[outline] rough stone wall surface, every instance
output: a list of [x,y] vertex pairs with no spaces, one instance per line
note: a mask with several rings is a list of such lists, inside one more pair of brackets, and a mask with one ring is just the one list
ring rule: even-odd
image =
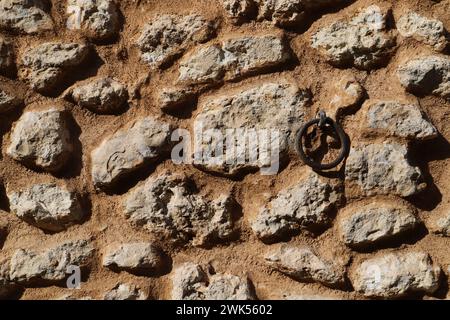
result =
[[[97,299],[120,300],[171,299],[450,299],[450,37],[450,0],[351,0],[347,1],[259,0],[90,0],[17,0],[0,2],[0,127],[2,154],[0,158],[0,299]],[[252,127],[276,126],[283,134],[283,163],[278,175],[262,175],[254,164],[246,171],[187,164],[177,165],[170,158],[172,129],[181,128],[192,131],[196,120],[209,117],[209,127]],[[347,161],[328,174],[311,172],[296,155],[291,140],[297,129],[322,109],[339,118],[353,145]],[[65,285],[72,265],[80,266],[83,277],[80,290],[71,290]]]

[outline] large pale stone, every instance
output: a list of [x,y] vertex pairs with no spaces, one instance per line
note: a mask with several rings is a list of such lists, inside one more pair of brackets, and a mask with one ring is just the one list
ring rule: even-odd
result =
[[308,229],[312,231],[328,226],[331,221],[331,212],[335,210],[342,200],[343,196],[342,189],[339,185],[323,181],[317,174],[311,173],[307,178],[296,185],[280,192],[267,206],[263,207],[258,215],[252,223],[252,229],[261,240],[268,242],[273,242],[278,241],[284,237],[302,229]]
[[433,263],[428,254],[420,252],[400,252],[386,254],[379,257],[368,259],[358,265],[352,278],[352,282],[355,290],[369,297],[392,298],[398,298],[413,293],[426,293],[431,294],[438,289],[441,270],[440,267]]
[[376,143],[368,145],[357,145],[352,147],[346,163],[346,180],[352,184],[357,185],[362,193],[367,195],[386,194],[390,194],[405,197],[411,196],[420,192],[427,186],[422,182],[423,178],[421,171],[418,167],[413,166],[409,163],[407,148],[403,145],[396,143]]
[[387,136],[399,137],[409,139],[424,140],[434,138],[438,136],[437,129],[426,119],[417,105],[413,104],[406,104],[395,101],[377,101],[369,100],[363,107],[363,119],[361,122],[361,130],[368,132],[377,132]]
[[349,21],[338,21],[329,26],[322,29],[312,37],[312,46],[317,49],[333,65],[344,67],[349,67],[353,66],[357,68],[367,70],[375,68],[384,63],[389,56],[396,42],[392,32],[387,30],[387,14],[376,5],[373,5],[361,11],[353,18]]
[[2,0],[0,3],[0,28],[9,31],[28,34],[34,34],[52,30],[53,28],[53,24],[52,19],[48,12],[49,12],[50,4],[48,0]]
[[104,296],[104,300],[147,300],[149,295],[138,287],[132,284],[123,283],[119,283],[113,288],[107,292],[106,292]]
[[[258,169],[269,169],[274,163],[274,156],[280,156],[282,161],[287,155],[297,129],[304,123],[310,100],[309,91],[299,88],[294,84],[283,80],[277,83],[265,83],[242,90],[232,94],[228,92],[213,99],[200,106],[200,112],[195,119],[194,126],[194,133],[196,137],[196,144],[194,161],[197,166],[205,170],[233,176],[246,171]],[[231,141],[237,148],[227,148],[224,154],[212,154],[222,143],[226,145],[225,141]],[[222,134],[224,139],[215,138],[209,139],[212,130],[217,130]]]
[[292,245],[283,245],[278,248],[270,252],[265,258],[266,262],[275,269],[299,281],[306,282],[317,282],[330,287],[342,287],[345,282],[345,270],[342,266],[338,266],[331,262],[326,261],[318,256],[309,247],[300,247]]
[[123,177],[150,163],[158,161],[164,153],[168,151],[170,144],[170,137],[171,129],[169,124],[161,122],[151,117],[148,117],[141,120],[137,120],[126,128],[121,129],[111,136],[105,139],[91,154],[92,164],[92,178],[96,187],[110,187]]
[[430,19],[414,12],[409,12],[401,17],[397,22],[397,28],[400,34],[404,37],[409,38],[411,37],[428,45],[429,45],[438,51],[443,51],[446,47],[448,43],[447,40],[448,34],[441,20]]
[[73,150],[73,146],[65,113],[55,109],[51,109],[43,111],[31,111],[24,113],[16,123],[11,134],[11,141],[7,150],[7,154],[14,159],[25,164],[33,167],[37,167],[50,172],[55,172],[60,170],[68,161]]
[[394,240],[403,234],[412,230],[418,225],[419,221],[415,214],[411,209],[400,204],[378,202],[374,202],[364,206],[358,206],[347,208],[350,212],[347,212],[339,218],[339,230],[340,236],[346,245],[353,247],[365,247],[372,246],[386,240]]
[[22,58],[22,67],[20,70],[20,77],[26,80],[30,85],[32,89],[42,94],[51,94],[61,87],[66,78],[71,75],[71,72],[82,65],[88,58],[90,51],[89,46],[85,44],[52,42],[47,42],[26,50]]
[[21,284],[48,284],[61,282],[74,272],[68,267],[79,267],[83,269],[90,266],[94,250],[89,241],[85,240],[68,242],[41,252],[37,252],[30,250],[20,249],[14,252],[9,264],[9,279],[14,282]]
[[443,236],[450,237],[450,210],[448,213],[434,217],[431,226],[431,230],[435,233]]
[[126,217],[132,224],[160,234],[168,239],[185,242],[192,240],[192,245],[203,246],[222,240],[227,240],[233,233],[232,209],[234,201],[229,195],[223,195],[212,201],[195,194],[190,187],[193,182],[182,176],[166,174],[155,178],[151,178],[131,192],[124,203],[124,209]]
[[202,267],[193,263],[185,263],[177,268],[174,272],[172,279],[172,300],[254,300],[255,297],[252,291],[250,281],[246,278],[241,278],[235,275],[223,274],[217,274],[208,276],[204,271]]
[[21,219],[35,226],[48,231],[57,232],[65,230],[72,225],[82,220],[84,213],[81,207],[77,194],[69,191],[64,187],[60,187],[55,184],[36,184],[29,188],[21,191],[10,192],[8,195],[11,210]]
[[90,38],[96,40],[109,40],[118,34],[120,27],[120,17],[118,8],[114,0],[68,0],[66,12],[68,16],[67,23],[67,29],[80,29]]
[[152,66],[160,66],[169,63],[191,46],[196,44],[205,42],[210,39],[213,35],[215,28],[212,23],[208,21],[200,15],[192,14],[187,16],[169,15],[165,15],[155,16],[150,23],[145,26],[137,43],[141,51],[142,60]]
[[397,74],[401,84],[407,91],[417,95],[425,95],[432,94],[446,99],[450,99],[450,59],[442,56],[431,55],[412,59],[402,64],[397,70]]
[[291,57],[286,43],[283,37],[278,35],[261,35],[257,36],[248,36],[237,38],[231,38],[223,41],[219,44],[209,44],[199,47],[181,60],[179,70],[179,81],[193,84],[212,83],[224,80],[231,80],[250,75],[263,72],[269,68],[277,67],[288,61]]

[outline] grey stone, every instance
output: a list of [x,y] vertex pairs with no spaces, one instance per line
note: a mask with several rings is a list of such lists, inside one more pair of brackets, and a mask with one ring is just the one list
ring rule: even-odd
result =
[[174,60],[176,56],[180,55],[191,46],[196,44],[205,42],[210,39],[213,35],[215,28],[212,23],[208,21],[200,15],[191,14],[186,16],[170,15],[163,15],[155,16],[151,22],[146,25],[137,43],[141,51],[142,60],[147,63],[152,67],[164,65]]
[[399,137],[414,140],[424,140],[438,137],[437,129],[426,119],[417,105],[411,104],[406,104],[395,101],[377,101],[369,100],[363,108],[364,110],[364,119],[361,123],[361,129],[364,131],[371,131],[379,132],[387,136]]
[[[194,132],[198,144],[194,151],[194,161],[199,168],[210,171],[232,176],[251,170],[269,168],[273,163],[272,159],[273,153],[279,153],[282,162],[287,156],[290,145],[298,128],[304,123],[310,100],[310,96],[308,90],[298,88],[295,84],[282,80],[276,83],[263,83],[231,93],[227,92],[207,102],[199,107],[200,111],[194,122]],[[224,154],[212,154],[211,150],[216,150],[223,141],[209,140],[208,135],[210,130],[217,130],[221,132],[224,138],[237,144],[235,152],[228,151]],[[247,149],[255,153],[254,157],[248,154]],[[254,141],[258,141],[259,146],[251,146]],[[272,128],[278,130],[278,135],[271,131]],[[252,138],[252,134],[259,135],[258,138]],[[266,148],[268,152],[264,152],[264,144]]]
[[352,282],[355,290],[369,297],[390,298],[400,298],[412,293],[427,293],[432,294],[438,289],[441,270],[440,267],[433,263],[428,254],[420,252],[399,252],[385,254],[379,257],[368,259],[358,265],[352,278]]
[[59,283],[64,280],[73,273],[69,269],[70,266],[75,266],[84,269],[90,266],[93,256],[94,250],[89,241],[84,240],[78,241],[71,241],[55,247],[46,250],[41,252],[36,252],[31,250],[21,249],[14,252],[9,264],[9,277],[10,281],[26,285]]
[[372,246],[384,241],[398,239],[401,235],[414,229],[418,226],[419,220],[415,215],[415,212],[406,206],[399,204],[381,202],[374,202],[364,206],[356,205],[358,206],[347,208],[351,211],[339,218],[339,230],[340,236],[344,243],[349,246],[358,248]]
[[0,28],[4,30],[28,34],[35,34],[53,30],[53,22],[51,17],[48,12],[49,6],[49,1],[45,0],[2,0],[0,3]]
[[222,0],[222,4],[227,14],[232,20],[234,23],[239,24],[253,16],[257,12],[257,8],[256,4],[254,0]]
[[80,106],[88,109],[94,112],[102,114],[109,114],[117,112],[121,110],[128,99],[128,93],[126,87],[118,81],[108,77],[103,77],[91,81],[85,84],[74,87],[69,94],[76,103]]
[[120,283],[110,290],[104,295],[104,300],[147,300],[149,295],[135,285],[132,284]]
[[374,143],[376,144],[362,145],[362,144],[352,147],[346,163],[346,180],[350,183],[358,186],[361,192],[366,195],[387,194],[396,195],[406,197],[416,194],[422,191],[427,186],[423,182],[423,178],[420,168],[411,165],[408,159],[408,152],[406,146],[396,143]]
[[24,113],[16,123],[11,134],[11,141],[7,150],[7,154],[14,159],[27,165],[40,168],[46,171],[53,172],[59,171],[68,161],[73,150],[73,146],[70,135],[65,113],[54,108],[43,111],[31,111]]
[[157,233],[168,239],[184,242],[191,240],[194,246],[204,246],[222,240],[228,240],[233,233],[232,211],[234,202],[230,195],[222,195],[212,202],[192,192],[189,187],[193,182],[183,176],[165,174],[158,177],[149,179],[142,185],[133,190],[124,201],[124,209],[126,217],[132,224]]
[[179,70],[179,81],[191,84],[213,83],[223,80],[231,80],[262,72],[270,68],[277,67],[288,61],[291,57],[288,47],[283,37],[278,35],[263,35],[261,36],[248,36],[228,39],[223,41],[219,44],[208,44],[197,48],[191,53],[181,60]]
[[407,38],[411,37],[432,47],[437,51],[442,51],[446,49],[448,43],[447,38],[448,34],[441,20],[430,19],[414,12],[409,12],[401,17],[397,22],[397,28],[399,32],[403,37]]
[[303,229],[312,230],[319,229],[328,226],[331,221],[331,214],[340,204],[343,199],[342,189],[339,185],[323,181],[317,174],[311,173],[308,177],[294,186],[281,191],[267,206],[263,207],[256,218],[251,225],[254,233],[262,240],[266,242],[274,242],[278,241],[285,236]]
[[197,95],[194,89],[189,87],[166,87],[157,93],[157,98],[158,104],[160,108],[166,111],[171,111],[180,109],[181,110],[189,104],[195,100]]
[[21,105],[23,104],[23,100],[17,97],[10,92],[2,89],[0,89],[0,114],[4,114],[13,111]]
[[116,4],[113,0],[68,0],[66,13],[68,14],[67,25],[67,29],[80,29],[90,38],[96,40],[109,40],[118,35],[120,27],[119,11]]
[[407,91],[416,95],[425,95],[432,94],[446,99],[450,99],[450,58],[433,55],[429,55],[413,59],[402,64],[397,70],[397,74],[401,84]]
[[431,230],[435,233],[446,237],[450,237],[450,210],[447,214],[441,215],[435,218],[431,226]]
[[334,264],[321,258],[317,255],[308,247],[301,247],[285,244],[270,252],[265,258],[266,262],[275,269],[301,282],[317,282],[329,287],[342,287],[345,282],[345,268]]
[[151,163],[158,161],[161,157],[163,153],[167,152],[170,146],[170,137],[171,129],[169,125],[150,117],[135,121],[130,125],[117,131],[117,132],[103,141],[91,154],[92,164],[92,178],[96,187],[111,187],[121,178]]
[[14,71],[15,67],[15,56],[13,48],[10,41],[8,41],[4,38],[0,36],[0,73],[4,75],[9,75]]
[[20,77],[28,81],[32,89],[44,95],[53,93],[57,88],[61,86],[67,76],[69,76],[71,71],[83,64],[89,56],[90,50],[88,45],[75,43],[67,43],[50,42],[41,44],[36,47],[27,50],[22,57],[22,67],[20,71]]
[[36,184],[29,188],[24,190],[8,193],[8,196],[11,210],[21,219],[35,226],[47,231],[58,232],[65,230],[72,225],[81,221],[84,217],[84,213],[81,207],[77,194],[68,190],[64,187],[60,187],[55,184]]
[[246,278],[241,278],[235,275],[223,274],[208,275],[204,272],[202,267],[193,263],[185,263],[177,268],[174,272],[172,279],[172,300],[253,300],[256,298],[251,289],[250,281]]
[[165,263],[163,253],[161,249],[151,243],[139,242],[137,243],[127,243],[117,246],[109,246],[103,258],[103,266],[127,271],[131,273],[144,273],[148,275],[156,274],[162,271],[165,266]]
[[331,64],[342,67],[349,67],[353,66],[357,68],[367,70],[375,68],[381,65],[388,58],[396,43],[396,39],[391,32],[387,30],[386,26],[387,14],[381,10],[378,6],[373,5],[361,11],[353,18],[349,21],[338,21],[329,26],[322,29],[312,37],[312,46],[317,49]]

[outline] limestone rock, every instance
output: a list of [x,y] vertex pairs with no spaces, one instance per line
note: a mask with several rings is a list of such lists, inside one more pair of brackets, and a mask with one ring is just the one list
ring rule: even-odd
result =
[[362,193],[367,195],[386,194],[390,194],[405,197],[411,196],[420,192],[427,186],[422,182],[423,178],[420,168],[412,166],[409,162],[407,148],[403,145],[396,143],[377,143],[367,145],[357,145],[352,147],[346,164],[346,180],[351,183],[357,185]]
[[170,142],[170,137],[171,129],[169,125],[150,117],[135,121],[126,128],[121,129],[111,136],[105,139],[91,154],[92,164],[92,178],[96,187],[110,187],[123,177],[150,163],[157,161],[161,158],[162,154],[169,150]]
[[181,111],[185,106],[189,104],[195,100],[197,95],[195,92],[195,90],[189,87],[166,87],[157,93],[157,101],[162,110],[169,111],[180,109]]
[[11,210],[21,219],[35,226],[47,231],[58,232],[65,230],[72,225],[80,221],[84,217],[84,213],[81,207],[77,194],[55,184],[36,184],[29,188],[24,190],[9,193],[8,196]]
[[435,218],[431,226],[432,231],[437,234],[447,237],[450,237],[450,210],[448,213]]
[[361,129],[364,131],[373,131],[381,133],[387,136],[391,136],[404,138],[412,140],[424,140],[438,137],[437,130],[429,121],[425,119],[421,111],[417,105],[411,104],[406,104],[395,101],[377,101],[369,100],[364,107],[364,118],[361,122]]
[[414,12],[409,12],[400,18],[397,23],[397,28],[399,32],[403,37],[407,38],[411,37],[433,47],[437,51],[443,51],[448,45],[447,38],[448,34],[441,20],[430,19]]
[[[310,96],[308,90],[300,89],[294,84],[283,80],[276,83],[266,83],[255,85],[247,89],[240,90],[232,94],[228,92],[209,101],[199,107],[200,111],[194,122],[194,132],[198,146],[194,152],[195,164],[202,169],[232,176],[251,170],[266,169],[271,167],[274,163],[273,159],[274,153],[279,154],[281,162],[288,155],[290,143],[294,140],[295,133],[306,120],[307,107],[310,101]],[[236,147],[234,152],[228,150],[223,154],[213,154],[210,150],[217,150],[223,141],[216,139],[208,139],[208,132],[212,130],[218,130],[223,136],[226,141],[233,141]],[[259,146],[251,146],[256,141],[258,142]],[[254,153],[251,157],[247,149]],[[267,130],[274,129],[276,133]],[[251,137],[257,134],[257,138]]]
[[275,242],[286,236],[302,229],[314,230],[328,226],[331,221],[330,213],[335,210],[342,200],[343,196],[342,192],[342,188],[338,185],[322,181],[317,174],[311,173],[307,178],[296,185],[280,192],[267,206],[262,208],[259,214],[253,222],[252,225],[253,232],[263,241],[268,242]]
[[353,66],[360,69],[369,70],[378,67],[388,58],[396,43],[396,39],[391,32],[387,30],[387,13],[383,12],[378,6],[373,5],[363,10],[357,15],[349,21],[338,21],[329,26],[322,29],[312,37],[312,46],[317,49],[332,64],[341,67],[349,67]]
[[223,274],[208,275],[203,271],[202,267],[193,263],[185,263],[176,269],[172,278],[172,300],[254,300],[255,297],[251,289],[250,281],[246,278],[241,278],[235,275]]
[[124,270],[133,273],[152,275],[161,272],[165,265],[163,254],[160,248],[150,243],[141,242],[139,243],[126,243],[119,246],[110,246],[103,257],[103,266],[105,266],[113,269]]
[[112,114],[121,110],[121,109],[128,100],[128,93],[126,87],[119,82],[111,78],[103,77],[94,80],[83,85],[77,86],[71,90],[70,94],[73,100],[80,106],[100,114]]
[[191,46],[196,44],[205,42],[210,39],[213,35],[215,28],[212,23],[208,21],[200,15],[192,14],[187,16],[169,15],[163,15],[155,16],[151,22],[146,25],[137,43],[141,51],[142,60],[153,67],[160,66],[169,63]]
[[191,189],[193,182],[182,176],[165,174],[155,178],[151,178],[131,192],[124,203],[124,209],[126,217],[132,224],[160,234],[164,237],[171,240],[186,242],[192,239],[192,244],[196,246],[204,246],[222,240],[227,240],[233,233],[232,211],[234,203],[233,199],[228,195],[222,195],[212,202],[194,193]]
[[0,3],[0,28],[4,30],[28,34],[35,34],[53,30],[53,24],[51,16],[49,14],[49,0],[2,0]]
[[345,272],[344,268],[324,260],[318,256],[308,247],[300,247],[285,244],[266,255],[265,259],[268,264],[275,269],[299,281],[306,282],[317,282],[330,287],[342,287],[345,282]]
[[75,43],[69,43],[50,42],[41,44],[36,47],[27,50],[22,57],[22,68],[19,75],[28,82],[33,90],[45,95],[52,93],[61,86],[65,79],[69,76],[71,71],[83,64],[89,56],[90,50],[88,45]]
[[403,297],[411,293],[427,293],[431,294],[438,289],[441,270],[440,267],[433,263],[428,254],[420,252],[401,252],[386,254],[382,256],[366,260],[357,267],[353,276],[352,281],[355,290],[369,297],[390,298],[396,298]]
[[1,89],[0,90],[0,114],[4,114],[13,111],[18,107],[23,104],[23,100],[17,97],[8,91]]
[[283,37],[271,34],[259,36],[248,36],[228,39],[223,41],[219,44],[209,44],[196,48],[193,52],[182,59],[179,69],[179,81],[194,84],[212,83],[224,80],[231,80],[262,72],[270,68],[277,67],[288,61],[291,57],[286,43]]
[[68,0],[66,13],[68,14],[67,25],[67,29],[80,29],[90,38],[96,40],[109,40],[118,34],[120,27],[119,11],[116,4],[113,0]]
[[344,76],[343,78],[336,82],[332,89],[335,94],[334,95],[330,102],[330,110],[329,115],[334,114],[335,118],[339,118],[341,114],[351,112],[360,107],[366,96],[366,92],[364,88],[356,79],[352,77]]
[[372,246],[386,240],[393,240],[405,233],[414,229],[418,225],[419,221],[415,214],[411,209],[400,204],[374,202],[364,206],[358,206],[354,208],[347,208],[352,211],[340,217],[339,222],[339,233],[344,243],[349,246],[358,248],[363,247]]
[[57,283],[65,280],[67,276],[71,274],[69,267],[72,266],[80,267],[82,269],[89,267],[92,259],[94,250],[89,241],[85,240],[68,242],[41,252],[37,252],[29,250],[21,249],[14,252],[9,264],[9,280],[24,285],[33,284],[44,284]]
[[73,149],[73,145],[71,139],[66,116],[64,112],[52,108],[44,111],[31,111],[24,113],[16,123],[11,134],[11,141],[7,150],[7,154],[14,159],[27,165],[40,168],[46,171],[53,172],[59,171],[68,161]]
[[11,41],[8,41],[4,38],[0,36],[0,73],[3,75],[9,75],[14,71],[15,67],[15,56],[13,48],[10,42]]
[[120,283],[110,290],[104,295],[104,300],[147,300],[149,295],[138,287],[132,284]]
[[222,3],[225,10],[227,14],[232,20],[235,24],[239,24],[246,20],[255,14],[257,9],[256,4],[253,0],[223,0]]
[[444,57],[433,55],[412,59],[401,65],[398,69],[397,74],[401,84],[407,91],[416,95],[425,95],[432,94],[446,99],[450,99],[450,59]]

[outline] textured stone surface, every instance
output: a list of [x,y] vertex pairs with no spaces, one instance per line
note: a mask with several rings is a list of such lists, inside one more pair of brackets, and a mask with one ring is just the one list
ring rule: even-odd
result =
[[157,93],[158,106],[165,111],[180,110],[185,109],[183,108],[194,101],[197,95],[193,89],[189,87],[186,88],[182,87],[166,87]]
[[31,111],[24,113],[16,123],[11,134],[11,141],[7,149],[7,154],[14,159],[27,165],[40,168],[46,171],[55,172],[60,170],[66,163],[69,159],[73,148],[65,112],[54,109],[49,109],[44,111]]
[[349,21],[338,21],[325,28],[322,29],[313,36],[312,41],[312,46],[317,49],[331,64],[342,67],[349,67],[353,66],[360,69],[368,70],[377,67],[385,62],[396,43],[395,38],[391,32],[387,30],[386,24],[387,14],[376,5],[373,5],[361,11],[353,18]]
[[225,194],[212,201],[195,194],[190,187],[193,182],[182,176],[165,174],[158,177],[149,179],[143,184],[130,192],[124,204],[124,209],[126,217],[132,224],[162,235],[168,239],[185,242],[192,239],[192,244],[198,246],[208,245],[214,242],[229,239],[233,232],[232,212],[234,201],[230,196]]
[[354,78],[350,76],[345,76],[335,83],[332,89],[334,94],[330,102],[330,110],[335,114],[337,119],[341,114],[345,114],[356,110],[362,103],[366,95],[366,92],[363,86]]
[[433,94],[442,97],[446,99],[450,99],[450,59],[446,57],[431,55],[427,56],[424,56],[407,61],[399,66],[397,74],[401,84],[407,91],[417,95],[424,95]]
[[417,105],[411,104],[406,104],[395,101],[376,101],[370,100],[363,106],[364,114],[364,119],[360,122],[362,131],[374,131],[386,136],[402,137],[400,138],[424,140],[438,137],[437,129],[426,119]]
[[132,284],[120,283],[110,290],[104,295],[104,300],[147,300],[149,295],[138,287]]
[[0,90],[0,114],[4,114],[13,111],[18,107],[23,104],[23,100],[17,97],[12,93],[8,91],[1,89]]
[[212,83],[224,80],[231,80],[267,70],[280,65],[288,61],[291,57],[287,46],[284,39],[280,36],[276,35],[263,35],[261,36],[248,36],[228,39],[223,41],[219,44],[208,44],[197,48],[193,52],[181,60],[179,71],[179,81],[194,84]]
[[42,94],[50,94],[60,87],[67,77],[71,77],[71,71],[85,62],[89,55],[89,46],[85,44],[53,42],[47,42],[27,50],[22,57],[22,68],[19,75],[28,82],[32,89]]
[[397,22],[397,29],[402,36],[407,38],[411,37],[428,45],[429,45],[438,51],[443,51],[446,47],[448,42],[447,41],[448,34],[442,21],[428,18],[414,12],[409,12],[401,17]]
[[76,266],[82,268],[86,268],[90,265],[93,255],[94,250],[88,240],[81,240],[68,242],[51,248],[41,252],[24,249],[20,249],[14,252],[9,263],[9,280],[21,284],[38,284],[57,283],[64,280],[72,273],[68,268],[70,266]]
[[338,223],[340,236],[344,243],[351,247],[366,247],[374,245],[384,241],[397,239],[403,234],[412,230],[417,227],[419,220],[411,209],[400,204],[378,202],[374,202],[370,204],[362,206],[355,206],[353,209],[349,208],[349,212],[345,215],[340,217]]
[[148,275],[159,273],[165,267],[165,263],[162,251],[160,248],[151,243],[141,242],[134,243],[126,243],[121,245],[109,246],[103,257],[103,265],[110,268],[128,271],[131,273],[144,273]]
[[208,21],[200,15],[191,14],[186,16],[170,15],[161,15],[153,17],[152,21],[145,26],[139,38],[137,43],[141,51],[142,60],[151,66],[160,66],[169,63],[191,46],[196,44],[205,42],[212,37],[215,29],[212,23]]
[[53,24],[52,19],[48,12],[49,7],[49,1],[45,0],[2,0],[0,3],[0,28],[4,30],[28,34],[34,34],[52,30],[53,28]]
[[[268,152],[275,150],[271,147],[276,143],[279,148],[281,158],[286,157],[289,150],[289,145],[293,140],[297,129],[304,123],[310,99],[308,90],[300,89],[294,84],[286,81],[281,81],[277,83],[267,83],[259,84],[232,94],[227,92],[207,102],[199,108],[200,112],[195,119],[194,126],[203,130],[195,130],[196,138],[198,142],[195,159],[196,164],[203,169],[227,175],[235,175],[250,170],[259,169],[270,165],[270,155],[260,151],[255,159],[251,159],[244,148],[238,148],[234,153],[228,152],[223,155],[217,155],[211,154],[210,150],[216,150],[217,145],[223,141],[207,141],[208,130],[217,129],[229,140],[236,139],[249,139],[252,132],[260,135],[260,141],[266,142]],[[276,142],[276,135],[272,132],[264,136],[259,130],[274,130],[278,130],[279,136],[279,143]],[[229,133],[227,129],[237,129]],[[246,159],[244,164],[240,159]],[[264,147],[262,142],[259,147]],[[233,134],[238,136],[233,138]]]
[[431,294],[437,290],[439,285],[440,269],[437,265],[432,262],[428,254],[420,252],[399,252],[386,254],[379,257],[368,259],[361,263],[356,269],[352,279],[353,287],[358,291],[369,297],[392,298],[398,298],[413,293],[427,293]]
[[68,0],[66,12],[68,16],[66,25],[68,29],[80,29],[90,38],[96,40],[108,40],[118,35],[120,27],[120,20],[119,11],[116,4],[113,0]]
[[222,0],[222,4],[228,16],[232,19],[234,23],[238,24],[246,20],[250,17],[256,13],[257,8],[256,3],[252,0]]
[[10,208],[18,217],[27,222],[46,231],[59,232],[82,220],[84,213],[76,193],[68,191],[65,187],[60,187],[55,184],[36,184],[29,188],[23,190],[10,192],[8,195]]
[[280,192],[267,206],[263,207],[251,225],[254,233],[263,241],[272,242],[281,240],[285,236],[300,230],[305,229],[313,230],[322,228],[330,224],[331,220],[330,214],[333,212],[342,200],[343,196],[341,188],[338,185],[323,181],[317,174],[311,173],[308,177],[294,186]]
[[314,253],[310,248],[286,244],[270,252],[265,258],[266,262],[272,267],[277,270],[299,281],[306,282],[317,282],[330,287],[340,287],[344,285],[345,281],[345,275],[344,268],[336,265],[332,262],[326,261]]
[[396,143],[390,143],[376,144],[358,145],[352,147],[346,164],[346,180],[358,186],[363,194],[369,195],[382,194],[389,194],[407,197],[419,193],[427,186],[422,182],[423,178],[419,168],[411,165],[408,158],[407,148],[403,145]]
[[431,230],[435,233],[446,237],[450,237],[450,210],[447,214],[440,215],[434,218],[431,226]]
[[137,120],[126,128],[121,129],[111,136],[105,139],[91,154],[92,164],[92,179],[96,187],[110,187],[123,177],[139,169],[143,166],[156,161],[169,149],[170,134],[171,130],[169,125],[150,117],[141,120]]
[[186,263],[175,269],[172,279],[172,300],[253,300],[256,298],[252,291],[249,279],[239,277],[234,275],[224,274],[216,274],[208,276],[204,271],[202,267],[193,263]]
[[15,56],[13,47],[10,41],[6,40],[5,38],[0,36],[0,73],[3,75],[9,75],[14,71],[15,67]]
[[113,114],[121,110],[128,99],[128,93],[126,87],[121,83],[109,77],[102,77],[71,89],[69,94],[76,103],[80,106],[88,109],[94,112],[102,114]]

